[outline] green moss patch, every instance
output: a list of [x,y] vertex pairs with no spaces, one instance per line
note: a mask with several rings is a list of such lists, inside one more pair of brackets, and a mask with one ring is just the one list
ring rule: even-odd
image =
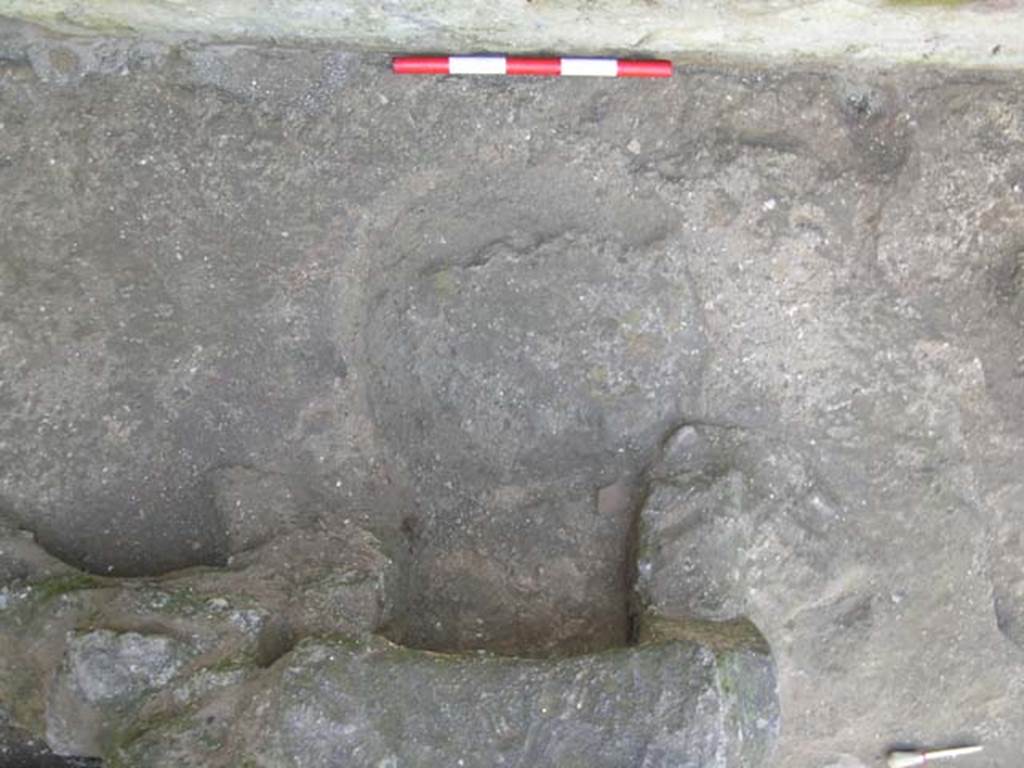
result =
[[60,596],[66,594],[84,590],[98,589],[106,586],[101,579],[82,573],[75,573],[55,577],[33,584],[32,588],[39,600],[44,602]]

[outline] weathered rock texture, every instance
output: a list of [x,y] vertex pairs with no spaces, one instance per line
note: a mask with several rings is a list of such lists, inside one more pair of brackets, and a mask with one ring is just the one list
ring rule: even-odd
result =
[[379,606],[387,601],[387,561],[354,531],[350,542],[332,541],[337,550],[327,576],[318,580],[316,559],[275,560],[276,553],[250,553],[303,576],[284,594],[275,592],[271,574],[248,568],[182,574],[164,581],[96,579],[54,563],[59,575],[40,570],[25,574],[2,592],[0,695],[12,708],[3,715],[30,733],[44,735],[50,748],[62,755],[101,757],[115,765],[146,766],[378,766],[382,764],[445,765],[755,766],[762,764],[778,736],[779,714],[774,661],[760,636],[727,647],[672,637],[644,646],[560,659],[529,660],[477,654],[457,656],[407,649],[370,636],[386,623]]
[[314,51],[47,40],[11,31],[0,37],[0,508],[4,523],[1,675],[11,722],[40,735],[69,721],[49,696],[81,690],[79,670],[117,670],[135,637],[167,637],[176,677],[151,693],[167,664],[134,677],[147,699],[136,734],[110,734],[102,715],[91,732],[52,737],[116,750],[156,733],[169,762],[202,740],[233,755],[233,730],[257,689],[299,657],[293,647],[335,647],[321,636],[383,634],[412,652],[481,650],[550,660],[649,639],[695,642],[712,651],[768,646],[776,662],[782,730],[769,764],[794,768],[873,763],[893,743],[985,742],[972,768],[1012,765],[1024,751],[1024,666],[1020,540],[1024,378],[1024,91],[1014,78],[978,73],[775,70],[688,67],[672,82],[391,78],[383,58]]
[[[5,716],[18,726],[45,738],[50,747],[59,754],[112,757],[122,740],[148,729],[150,723],[176,719],[222,688],[235,689],[288,652],[302,637],[336,635],[358,638],[374,632],[387,621],[392,562],[382,554],[372,536],[350,529],[346,535],[287,536],[237,559],[229,569],[186,572],[161,580],[126,581],[91,577],[51,559],[15,532],[1,539],[4,563],[35,550],[32,564],[21,558],[21,573],[0,591],[0,694]],[[12,558],[11,542],[21,545]]]
[[[717,660],[712,652],[697,645],[675,642],[568,659],[532,661],[483,655],[457,657],[413,651],[379,641],[363,647],[341,644],[304,644],[261,680],[239,722],[237,758],[255,765],[324,767],[341,765],[494,766],[534,765],[539,767],[588,766],[746,766],[758,764],[778,728],[773,670],[763,655],[737,652]],[[172,765],[150,756],[165,754],[164,739],[181,737],[180,725],[154,731],[124,748],[124,758],[137,764]]]

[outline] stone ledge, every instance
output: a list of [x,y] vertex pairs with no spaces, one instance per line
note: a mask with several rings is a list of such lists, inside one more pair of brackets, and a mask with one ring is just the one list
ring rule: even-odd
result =
[[1024,6],[1020,0],[751,0],[630,0],[626,2],[569,0],[507,0],[488,3],[465,0],[391,2],[299,0],[285,4],[267,0],[209,0],[198,9],[186,0],[0,0],[0,15],[32,21],[65,32],[85,34],[116,34],[240,41],[272,39],[279,42],[325,42],[360,49],[398,51],[555,51],[565,53],[626,52],[672,56],[787,57],[874,62],[911,62],[975,68],[1014,68],[1024,65]]

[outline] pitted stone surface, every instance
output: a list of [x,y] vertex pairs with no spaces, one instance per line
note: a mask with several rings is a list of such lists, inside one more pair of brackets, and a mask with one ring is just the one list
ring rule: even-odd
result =
[[[252,710],[254,739],[248,748],[258,764],[320,767],[353,765],[486,766],[528,765],[551,768],[573,765],[609,768],[624,766],[753,766],[759,764],[778,727],[772,664],[749,653],[741,661],[719,660],[707,649],[683,643],[670,643],[560,660],[526,660],[484,656],[454,657],[413,651],[380,643],[363,648],[317,645],[300,648],[282,664]],[[744,717],[744,710],[757,711],[757,718]]]
[[[0,684],[12,723],[44,735],[46,675],[60,665],[68,631],[194,637],[200,656],[146,706],[147,731],[177,723],[168,765],[200,739],[231,766],[230,725],[246,711],[248,685],[287,664],[293,643],[311,635],[377,632],[427,648],[553,655],[608,649],[643,631],[707,638],[704,616],[760,629],[776,661],[783,726],[772,768],[875,763],[889,744],[985,742],[975,768],[1003,768],[1024,753],[1024,701],[1019,520],[1024,453],[1021,246],[1024,241],[1024,95],[1018,80],[990,72],[684,66],[670,82],[391,78],[384,59],[325,50],[46,39],[4,29],[0,39],[0,605]],[[648,521],[660,558],[632,560]],[[222,472],[239,476],[241,495],[218,494],[211,478]],[[632,577],[660,616],[644,625]]]

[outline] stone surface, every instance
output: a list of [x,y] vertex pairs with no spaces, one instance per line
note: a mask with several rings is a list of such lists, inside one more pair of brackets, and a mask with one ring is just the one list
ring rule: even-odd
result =
[[39,21],[73,33],[142,34],[170,37],[186,35],[225,40],[327,41],[361,48],[436,51],[549,51],[583,54],[624,51],[771,57],[792,56],[953,64],[968,67],[1019,67],[1024,61],[1024,28],[1020,4],[1014,0],[963,2],[959,0],[821,0],[811,3],[794,0],[720,3],[709,0],[617,0],[551,0],[524,3],[513,0],[497,0],[483,5],[473,0],[423,0],[413,3],[382,3],[369,0],[294,0],[283,7],[272,0],[207,0],[200,15],[184,3],[155,0],[4,0],[0,13]]
[[216,510],[223,518],[227,541],[226,545],[228,553],[237,554],[264,544],[300,524],[300,514],[294,491],[285,478],[246,467],[230,467],[216,470],[209,477]]
[[113,730],[132,715],[144,697],[168,685],[188,661],[188,646],[171,638],[97,630],[76,634],[68,643],[64,662],[48,694],[46,739],[56,753],[75,755],[96,755],[105,753]]
[[[222,712],[244,683],[291,650],[295,643],[308,636],[365,637],[387,623],[392,562],[381,552],[374,536],[352,529],[345,538],[316,534],[316,542],[295,533],[239,556],[230,569],[185,572],[159,581],[94,578],[63,565],[58,575],[45,570],[5,585],[0,610],[0,702],[10,703],[9,720],[35,737],[45,736],[50,748],[65,756],[110,756],[124,735],[144,731],[151,723],[179,719],[198,710]],[[28,750],[27,741],[12,732],[10,750]],[[226,688],[229,692],[207,701]]]
[[574,193],[588,184],[585,171],[539,164],[503,181],[494,191],[460,213],[456,227],[430,207],[421,215],[404,216],[387,235],[395,266],[376,276],[378,298],[372,306],[366,341],[372,369],[371,401],[378,425],[394,450],[418,470],[498,483],[562,479],[584,472],[595,478],[622,463],[623,454],[641,454],[686,412],[694,411],[705,353],[702,320],[685,262],[666,239],[665,208],[658,203],[617,196],[600,205]]
[[757,623],[768,623],[784,609],[796,590],[824,596],[835,580],[858,572],[862,559],[860,542],[852,538],[840,552],[828,544],[831,531],[842,525],[842,501],[834,496],[830,484],[808,460],[789,447],[763,435],[737,428],[686,428],[687,460],[680,467],[678,441],[671,442],[668,457],[653,470],[666,481],[654,483],[641,511],[637,588],[642,602],[654,616],[677,620],[729,621],[752,615]]
[[6,768],[101,768],[102,762],[98,759],[55,755],[42,739],[34,739],[18,729],[0,726],[0,760]]
[[999,507],[1008,512],[1001,525],[996,531],[992,559],[993,591],[994,608],[998,629],[1010,640],[1024,649],[1024,544],[1021,540],[1020,520],[1017,513],[1010,510],[1020,510],[1024,497],[1024,488],[1015,484],[1008,489],[1009,493],[999,498]]
[[[816,768],[846,757],[871,766],[891,744],[986,743],[969,768],[1011,765],[1024,751],[1019,529],[1024,446],[1020,256],[1024,235],[1024,93],[1016,79],[985,72],[688,66],[671,82],[391,78],[384,57],[317,50],[56,40],[5,30],[0,48],[0,508],[4,531],[0,675],[14,722],[42,734],[45,670],[57,668],[69,630],[197,636],[204,658],[154,700],[146,733],[177,720],[183,751],[212,707],[207,742],[224,744],[254,682],[288,664],[296,639],[347,627],[437,649],[477,647],[524,655],[601,648],[665,626],[639,616],[630,583],[638,509],[658,533],[641,587],[677,636],[722,636],[698,618],[731,618],[729,633],[759,630],[776,661],[783,726],[771,765]],[[297,488],[297,526],[233,557],[209,473],[243,466]],[[518,397],[487,400],[483,376],[524,389]],[[651,321],[653,358],[623,333]],[[616,375],[590,390],[592,364]],[[526,349],[527,330],[550,346]],[[392,408],[424,422],[396,422]],[[497,253],[472,266],[489,242]]]
[[[686,643],[672,643],[560,660],[532,661],[477,655],[459,657],[412,651],[378,641],[365,646],[310,644],[301,646],[261,682],[238,726],[242,734],[236,759],[258,765],[326,767],[339,765],[496,766],[756,766],[778,727],[772,668],[752,659],[717,660],[709,650]],[[128,745],[124,754],[130,761],[152,753],[157,732],[138,746]],[[747,709],[758,712],[757,718],[746,717]],[[177,731],[165,735],[173,740],[181,737]]]
[[[387,760],[427,765],[564,764],[582,759],[602,765],[762,765],[778,733],[779,715],[774,661],[763,641],[724,646],[674,640],[557,660],[528,660],[476,654],[459,656],[410,650],[367,635],[386,622],[387,589],[398,587],[371,536],[352,531],[347,540],[327,540],[328,560],[317,560],[315,545],[301,540],[298,559],[288,536],[240,555],[232,568],[191,571],[160,580],[97,578],[70,570],[42,581],[18,579],[0,616],[0,636],[4,641],[0,700],[18,702],[12,720],[33,730],[44,726],[48,745],[60,755],[103,757],[116,765],[332,765],[375,766]],[[604,505],[623,503],[621,487],[599,493]],[[349,636],[342,642],[308,641],[294,648],[304,637]]]

